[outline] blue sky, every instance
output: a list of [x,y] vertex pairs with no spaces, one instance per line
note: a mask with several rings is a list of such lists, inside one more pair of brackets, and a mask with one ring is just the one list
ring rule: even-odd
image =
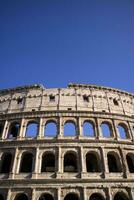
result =
[[14,87],[22,85],[41,83],[46,87],[66,87],[69,82],[103,85],[118,88],[132,92],[134,91],[133,85],[134,67],[134,0],[47,0],[0,0],[0,70],[1,74],[0,83],[0,88]]

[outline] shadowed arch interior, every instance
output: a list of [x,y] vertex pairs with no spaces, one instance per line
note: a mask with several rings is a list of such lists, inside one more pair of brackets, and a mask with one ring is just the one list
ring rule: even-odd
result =
[[77,172],[78,169],[77,164],[77,158],[76,154],[71,152],[67,152],[64,157],[64,172]]
[[28,173],[32,172],[32,168],[33,158],[33,154],[28,152],[26,154],[25,152],[22,156],[20,168],[20,172],[24,173]]
[[4,197],[1,193],[0,196],[0,200],[4,200]]
[[86,155],[86,164],[87,172],[100,172],[100,165],[99,167],[100,163],[101,162],[99,162],[96,154],[91,152],[88,152]]
[[121,172],[122,171],[121,168],[120,160],[118,155],[111,152],[110,151],[107,155],[108,163],[109,172]]
[[13,123],[12,122],[9,128],[8,137],[9,138],[15,138],[19,135],[20,127],[20,123],[16,122]]
[[129,152],[126,156],[127,163],[128,167],[130,173],[134,173],[134,155],[130,153]]
[[73,193],[70,193],[66,195],[64,199],[65,200],[79,200],[78,195]]
[[2,122],[0,125],[0,139],[2,136],[3,131],[4,127],[4,124]]
[[2,156],[1,162],[1,166],[0,173],[9,173],[11,170],[12,158],[12,154],[10,153],[4,153]]
[[54,172],[55,170],[55,155],[53,153],[49,152],[45,154],[42,156],[42,161],[41,172]]
[[39,200],[54,200],[53,196],[51,194],[45,193],[47,194],[42,194],[39,198]]
[[101,194],[97,193],[95,193],[91,195],[89,199],[90,200],[104,200],[104,199]]
[[127,196],[125,196],[127,195],[122,192],[117,192],[115,196],[114,195],[114,200],[129,200]]
[[15,199],[16,200],[28,200],[28,198],[26,194],[20,194],[16,196]]

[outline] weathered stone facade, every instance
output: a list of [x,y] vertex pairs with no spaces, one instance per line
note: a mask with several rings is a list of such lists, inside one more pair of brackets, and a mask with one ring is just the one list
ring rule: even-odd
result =
[[[103,87],[93,85],[71,84],[67,88],[47,89],[40,85],[35,85],[3,90],[0,91],[0,170],[0,199],[15,200],[27,199],[36,200],[53,200],[68,200],[72,199],[77,200],[118,200],[134,200],[134,95],[126,92],[111,88]],[[30,123],[35,123],[39,126],[36,136],[32,137],[26,137],[27,128]],[[74,124],[76,131],[76,135],[70,136],[64,135],[64,126],[68,123]],[[45,127],[52,122],[56,124],[57,131],[55,136],[45,135]],[[84,134],[84,123],[89,123],[93,129],[93,136]],[[102,127],[104,123],[109,129],[110,135],[104,135]],[[123,129],[125,135],[122,137],[119,126]],[[25,156],[27,163],[23,160]],[[32,166],[30,170],[30,166],[32,162]]]

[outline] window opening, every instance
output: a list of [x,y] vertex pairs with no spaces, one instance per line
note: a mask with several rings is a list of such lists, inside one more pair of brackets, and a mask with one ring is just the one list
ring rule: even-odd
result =
[[29,153],[24,153],[26,154],[22,155],[21,165],[20,168],[20,172],[24,173],[28,173],[32,172],[32,166],[33,158],[33,154]]
[[111,137],[111,132],[109,124],[105,123],[103,123],[101,124],[101,128],[103,136],[104,137]]
[[45,194],[41,195],[42,196],[38,199],[41,200],[54,200],[53,196],[49,194]]
[[13,154],[7,153],[6,153],[2,155],[2,162],[1,166],[0,173],[9,173],[11,169],[12,155]]
[[51,102],[55,102],[55,96],[54,95],[50,95],[49,98],[50,103]]
[[2,194],[0,194],[0,200],[4,200],[4,198]]
[[86,158],[86,164],[87,172],[100,172],[100,169],[99,164],[97,158],[97,156],[95,154],[91,153],[87,153]]
[[83,98],[84,102],[89,102],[89,97],[85,95],[83,95]]
[[0,124],[0,137],[2,137],[3,129],[4,129],[4,125],[2,124]]
[[118,159],[117,159],[116,158],[114,155],[110,154],[107,155],[108,159],[108,164],[109,172],[121,172],[121,168],[117,163],[117,161],[118,160],[119,163],[119,156]]
[[83,135],[85,136],[94,137],[95,136],[94,127],[92,123],[88,122],[84,122],[83,127]]
[[126,157],[128,168],[130,173],[134,173],[134,155],[130,154],[129,153]]
[[92,194],[89,199],[90,200],[104,200],[104,198],[102,197],[103,196],[97,193]]
[[115,106],[118,106],[119,104],[117,100],[115,99],[113,99],[113,102]]
[[18,196],[14,199],[17,200],[28,200],[28,198],[26,194],[21,194],[17,195]]
[[129,200],[127,196],[122,192],[118,192],[114,197],[114,200]]
[[64,172],[77,172],[77,160],[76,155],[75,155],[72,153],[67,153],[66,155],[65,153],[64,160]]
[[126,128],[121,125],[118,125],[118,131],[121,139],[126,139],[127,137],[127,133]]
[[12,123],[9,128],[8,138],[16,138],[19,134],[20,128],[20,124],[18,123]]
[[64,136],[76,136],[76,131],[75,124],[71,122],[66,122],[64,126]]
[[79,200],[78,196],[76,194],[70,193],[66,195],[64,199],[65,200]]
[[55,170],[55,155],[51,153],[46,153],[48,154],[43,155],[42,160],[41,172],[54,172]]
[[33,138],[37,136],[38,132],[38,124],[34,122],[30,122],[27,126],[26,131],[26,137],[32,137]]
[[44,135],[47,137],[55,137],[57,134],[57,126],[55,122],[50,122],[46,124],[45,127],[45,131]]

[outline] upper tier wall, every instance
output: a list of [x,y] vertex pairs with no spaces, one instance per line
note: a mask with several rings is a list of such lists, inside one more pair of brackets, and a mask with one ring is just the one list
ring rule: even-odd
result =
[[[80,111],[105,112],[110,113],[114,113],[132,116],[134,113],[134,95],[126,92],[110,88],[103,87],[90,85],[75,85],[71,84],[66,88],[47,89],[40,85],[36,85],[16,88],[12,89],[2,90],[0,92],[0,113],[7,113],[26,112],[36,110],[34,111],[43,110],[41,111],[50,110],[50,111],[54,110],[67,111],[65,110]],[[114,98],[117,101],[115,102],[119,105],[115,105]],[[88,97],[88,99],[83,99],[84,96]],[[53,98],[50,100],[50,96]]]

